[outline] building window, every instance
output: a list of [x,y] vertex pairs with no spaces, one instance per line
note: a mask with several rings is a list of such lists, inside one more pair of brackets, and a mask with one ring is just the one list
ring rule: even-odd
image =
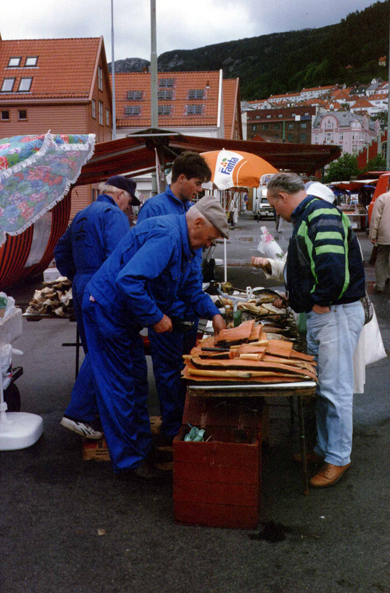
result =
[[31,88],[32,80],[32,78],[31,77],[21,78],[20,81],[19,85],[18,92],[29,92]]
[[7,110],[2,110],[1,113],[1,121],[10,121],[10,112]]
[[205,94],[204,89],[190,89],[188,92],[188,99],[203,99]]
[[293,138],[292,134],[289,134],[288,137],[288,141],[291,142],[292,142]]
[[141,111],[141,107],[139,106],[127,106],[129,107],[125,107],[125,116],[136,116],[140,115]]
[[27,120],[27,110],[23,110],[25,109],[21,110],[18,110],[18,117],[19,121]]
[[252,131],[256,131],[256,127],[254,124],[252,127]]
[[289,123],[288,126],[288,130],[292,130],[294,129],[294,125],[293,123]]
[[264,131],[268,130],[268,124],[263,124],[262,128]]
[[170,105],[159,105],[158,108],[158,115],[164,116],[169,115],[167,116],[171,115],[172,110],[172,106]]
[[283,114],[278,114],[278,117],[281,118],[283,117]]
[[93,98],[92,100],[92,118],[95,119],[96,119],[96,102]]
[[99,101],[99,124],[103,125],[104,124],[103,117],[103,102]]
[[103,91],[103,71],[101,67],[99,65],[98,68],[98,89],[102,91]]
[[26,59],[25,63],[25,67],[35,67],[37,66],[38,56],[28,56]]
[[130,100],[142,100],[143,94],[143,92],[141,91],[127,91],[127,99]]
[[267,119],[270,119],[271,117],[271,115],[267,115]]
[[1,90],[1,92],[12,92],[15,81],[15,78],[4,78]]
[[173,90],[161,90],[159,91],[158,92],[158,99],[161,100],[172,100],[173,98]]
[[21,57],[12,57],[9,59],[8,66],[9,67],[20,67],[21,59]]
[[307,124],[305,123],[301,123],[301,129],[304,128],[304,129],[307,128]]
[[174,87],[174,83],[175,79],[173,78],[164,78],[158,80],[158,86],[161,87]]
[[306,134],[301,134],[300,137],[302,141],[306,141]]
[[108,108],[106,108],[106,125],[109,126],[110,124],[110,112]]
[[343,139],[343,134],[341,133],[339,137],[340,141],[344,140]]
[[319,136],[316,134],[314,137],[315,142],[318,142],[319,140]]
[[201,105],[187,105],[186,108],[186,115],[199,115],[203,114],[203,106]]
[[277,130],[275,129],[279,130],[280,128],[280,124],[278,123],[276,124],[274,124],[274,129]]
[[256,115],[256,119],[260,119],[260,115]]

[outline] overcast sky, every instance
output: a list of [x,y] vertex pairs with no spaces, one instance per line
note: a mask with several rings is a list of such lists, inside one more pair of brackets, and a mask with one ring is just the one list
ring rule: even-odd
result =
[[[157,26],[157,54],[176,49],[191,49],[217,43],[278,32],[320,27],[337,23],[351,12],[361,10],[374,3],[368,0],[301,0],[294,2],[286,0],[156,0]],[[107,59],[111,62],[111,0],[69,0],[62,2],[55,0],[2,0],[0,15],[0,32],[3,40],[20,39],[86,37],[104,37]],[[134,56],[150,60],[150,0],[114,0],[115,48],[115,60]]]

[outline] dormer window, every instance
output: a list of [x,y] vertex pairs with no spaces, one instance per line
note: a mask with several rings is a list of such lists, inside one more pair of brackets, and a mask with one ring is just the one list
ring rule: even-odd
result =
[[25,67],[35,67],[37,66],[38,56],[28,56],[26,59],[25,63]]
[[32,77],[28,77],[24,78],[22,77],[20,80],[18,91],[19,92],[29,92],[31,88],[32,81]]
[[172,90],[161,90],[159,91],[158,92],[158,99],[161,100],[172,100],[174,91]]
[[13,87],[15,82],[15,78],[4,78],[3,81],[1,92],[11,92],[13,91]]
[[11,57],[9,60],[8,66],[9,68],[16,67],[20,67],[21,59],[21,57]]
[[99,65],[98,67],[98,89],[102,91],[103,89],[103,70]]
[[143,94],[143,92],[141,91],[127,91],[127,100],[142,100]]
[[140,115],[141,111],[141,107],[139,106],[132,106],[128,107],[125,107],[125,116],[136,116]]
[[204,97],[205,92],[204,89],[190,89],[188,92],[188,99],[203,99]]
[[170,116],[172,113],[172,106],[170,105],[159,105],[158,108],[158,115],[161,116]]
[[186,108],[186,115],[199,115],[203,114],[203,106],[201,105],[187,105]]
[[175,79],[173,78],[163,78],[158,80],[158,86],[161,87],[174,87],[174,83]]

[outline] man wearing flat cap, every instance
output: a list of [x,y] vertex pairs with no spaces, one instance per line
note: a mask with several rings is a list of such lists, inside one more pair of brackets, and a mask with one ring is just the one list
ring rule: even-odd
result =
[[150,218],[136,225],[123,239],[86,287],[83,303],[84,320],[90,357],[98,391],[97,396],[98,406],[112,465],[115,473],[126,473],[141,479],[152,480],[160,477],[150,460],[152,444],[146,395],[139,388],[133,372],[134,361],[143,353],[143,343],[138,331],[145,327],[151,327],[158,333],[172,332],[172,315],[177,297],[196,311],[197,315],[212,320],[216,334],[227,325],[209,296],[203,292],[198,280],[198,268],[194,263],[197,250],[209,246],[217,237],[228,237],[228,228],[224,211],[217,199],[208,195],[182,215],[169,215]]
[[[183,354],[188,354],[196,343],[198,323],[199,319],[193,309],[188,307],[181,299],[177,298],[175,304],[171,309],[174,323],[172,332],[158,333],[151,328],[148,330],[156,387],[159,399],[162,422],[161,431],[157,438],[161,445],[169,445],[181,427],[185,398],[186,387],[181,377],[181,371],[183,367]],[[192,201],[203,191],[202,184],[211,180],[211,171],[204,158],[198,153],[191,151],[185,151],[176,158],[172,165],[171,182],[164,192],[149,199],[144,203],[138,215],[138,223],[152,217],[170,214],[185,214],[193,205]],[[194,260],[198,266],[200,286],[203,281],[202,268],[202,250],[199,250]]]
[[135,195],[136,183],[132,180],[122,176],[113,176],[99,186],[100,194],[95,202],[77,213],[66,233],[59,240],[54,252],[57,267],[61,274],[72,280],[72,290],[74,307],[81,341],[86,355],[72,392],[71,401],[61,421],[63,426],[87,438],[94,439],[102,438],[102,432],[93,427],[97,411],[95,390],[92,371],[90,366],[82,313],[82,301],[85,287],[95,273],[115,248],[119,242],[131,229],[127,216],[130,206],[141,204]]

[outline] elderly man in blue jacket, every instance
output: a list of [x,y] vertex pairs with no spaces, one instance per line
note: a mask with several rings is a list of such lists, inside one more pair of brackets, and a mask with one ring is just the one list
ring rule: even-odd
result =
[[[193,309],[188,307],[178,296],[174,305],[175,309],[171,306],[171,313],[176,319],[192,322],[192,327],[186,331],[179,327],[174,327],[172,332],[157,333],[151,326],[148,332],[150,342],[154,373],[163,423],[159,437],[163,444],[169,444],[177,433],[181,425],[185,396],[185,386],[181,378],[181,371],[183,367],[183,354],[188,354],[195,344],[198,324],[198,317]],[[194,152],[186,151],[173,161],[171,184],[164,192],[147,200],[141,209],[138,216],[138,223],[152,217],[170,214],[185,214],[193,204],[191,200],[195,199],[202,190],[202,184],[210,180],[211,172],[206,162],[202,156]],[[195,260],[198,265],[199,283],[202,284],[202,250],[198,250]]]
[[[86,355],[72,391],[71,401],[66,410],[61,422],[63,426],[87,438],[96,440],[102,438],[102,433],[94,427],[97,409],[93,375],[89,360],[82,313],[82,301],[85,287],[95,273],[113,251],[120,241],[130,230],[127,214],[131,206],[141,204],[135,194],[136,184],[133,180],[120,176],[113,176],[99,186],[101,193],[95,202],[76,214],[71,225],[58,242],[54,253],[58,270],[72,281],[72,291],[74,308],[81,341]],[[142,369],[139,376],[143,376]],[[140,365],[144,364],[141,358]]]
[[172,331],[172,307],[174,313],[177,297],[196,311],[197,315],[212,320],[216,334],[226,326],[224,320],[208,295],[203,292],[199,283],[198,267],[194,262],[197,250],[212,243],[216,238],[229,235],[224,211],[217,199],[207,195],[203,198],[183,216],[170,215],[151,218],[136,225],[126,236],[96,274],[86,288],[83,304],[84,318],[90,356],[98,392],[98,406],[113,468],[116,473],[129,473],[133,476],[147,480],[159,478],[158,471],[154,468],[149,455],[152,445],[147,402],[144,392],[139,390],[133,372],[134,358],[143,353],[143,343],[139,333],[140,329],[146,326],[161,334]]

